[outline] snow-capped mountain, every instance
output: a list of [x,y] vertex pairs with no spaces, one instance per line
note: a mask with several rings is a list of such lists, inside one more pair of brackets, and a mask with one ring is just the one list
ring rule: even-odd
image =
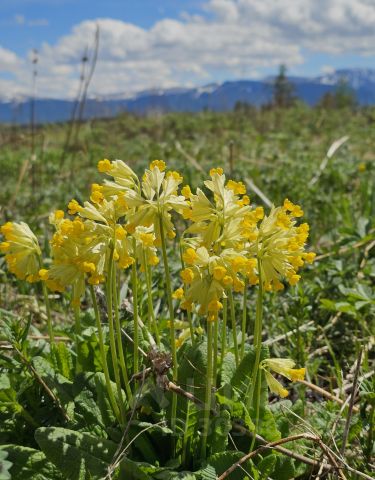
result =
[[[225,111],[232,110],[237,102],[244,102],[257,106],[263,105],[271,100],[273,78],[267,78],[263,80],[248,80],[230,81],[219,84],[215,83],[200,87],[192,88],[178,88],[146,90],[135,95],[123,93],[107,96],[98,96],[88,99],[85,105],[85,118],[106,117],[112,117],[122,112],[127,111],[139,114],[145,114],[151,112],[197,112],[206,109],[216,111]],[[313,78],[297,77],[288,78],[294,84],[296,96],[311,106],[316,104],[325,93],[334,91],[343,80],[352,89],[360,105],[375,105],[375,70],[369,69],[344,69]],[[65,121],[70,119],[74,101],[58,99],[38,99],[35,106],[37,122],[48,122]],[[30,116],[30,99],[24,98],[18,98],[12,101],[0,101],[0,122],[28,124]]]

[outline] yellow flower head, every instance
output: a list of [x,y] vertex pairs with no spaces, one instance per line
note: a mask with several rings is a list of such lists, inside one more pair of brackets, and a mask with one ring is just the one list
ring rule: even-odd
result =
[[242,195],[246,194],[246,188],[243,182],[238,182],[231,180],[229,180],[226,187],[233,191],[236,195]]
[[99,161],[97,166],[100,173],[106,173],[110,172],[112,168],[112,164],[110,160],[106,159],[104,159]]
[[180,274],[182,281],[186,284],[191,284],[194,278],[194,273],[192,269],[188,268],[182,270]]
[[184,296],[184,292],[183,288],[179,287],[181,288],[176,289],[173,293],[173,295],[172,295],[174,299],[182,299]]
[[[298,269],[304,265],[304,260],[313,260],[313,255],[306,257],[304,250],[305,242],[308,236],[309,227],[306,223],[296,226],[295,214],[300,215],[299,209],[286,198],[283,207],[272,208],[270,214],[264,218],[257,227],[257,239],[253,244],[249,243],[249,252],[254,256],[258,257],[263,283],[270,290],[278,291],[282,289],[281,279],[286,278],[290,285],[296,285],[301,278],[298,274]],[[254,276],[251,272],[249,276]]]
[[74,215],[82,211],[83,207],[74,199],[72,199],[68,204],[68,212],[70,215]]
[[224,173],[222,168],[220,167],[216,167],[218,168],[214,168],[210,169],[209,175],[212,177],[216,174],[220,176]]
[[187,199],[191,198],[192,194],[192,193],[191,189],[189,185],[185,185],[181,190],[181,194]]
[[261,364],[263,368],[269,369],[283,376],[292,381],[296,381],[303,380],[305,376],[305,368],[296,369],[294,368],[295,364],[294,360],[289,359],[277,358],[270,358],[262,361]]
[[150,163],[149,167],[151,171],[155,169],[156,168],[158,168],[160,172],[163,172],[166,168],[166,163],[162,160],[155,160]]
[[183,253],[182,258],[183,256],[183,261],[188,265],[194,265],[195,261],[197,260],[198,256],[196,252],[193,248],[190,247]]
[[1,232],[5,238],[5,242],[2,242],[1,249],[5,254],[5,259],[10,272],[16,275],[20,280],[27,279],[27,281],[34,282],[39,280],[39,268],[41,252],[37,239],[27,224],[23,222],[18,223],[12,222],[8,222],[1,227]]

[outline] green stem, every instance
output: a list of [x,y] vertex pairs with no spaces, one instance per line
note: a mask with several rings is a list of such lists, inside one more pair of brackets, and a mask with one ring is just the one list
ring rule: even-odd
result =
[[144,259],[145,271],[147,291],[148,309],[148,322],[150,326],[150,331],[154,330],[157,345],[160,346],[160,337],[158,328],[155,316],[153,305],[152,291],[151,272],[151,267],[147,264],[145,252],[144,254]]
[[191,340],[192,345],[194,346],[195,342],[194,331],[194,327],[192,319],[191,312],[189,311],[187,311],[187,316],[189,325]]
[[212,376],[213,359],[212,358],[213,351],[212,346],[212,322],[208,321],[207,324],[207,371],[206,382],[205,403],[204,408],[203,429],[202,433],[201,454],[201,459],[205,461],[206,455],[207,443],[207,439],[209,428],[209,424],[211,405]]
[[132,392],[130,386],[125,359],[123,348],[121,325],[118,308],[118,299],[117,284],[116,271],[114,267],[112,275],[113,276],[112,281],[113,294],[114,312],[115,322],[117,337],[117,346],[119,354],[119,359],[123,380],[129,403],[131,402],[132,398]]
[[90,285],[90,292],[92,300],[97,328],[98,332],[99,346],[101,357],[104,375],[105,376],[106,386],[112,409],[118,421],[120,422],[120,413],[112,388],[109,373],[106,355],[104,341],[103,333],[98,305],[95,292],[93,287],[94,286]]
[[213,385],[216,389],[217,375],[218,353],[218,329],[219,323],[218,319],[214,322],[213,337]]
[[42,284],[44,299],[46,308],[47,318],[47,324],[48,332],[50,340],[52,346],[54,346],[54,335],[52,325],[51,312],[50,303],[48,295],[47,288],[44,282],[42,282]]
[[228,311],[227,302],[227,298],[223,298],[223,317],[221,335],[221,355],[220,370],[220,374],[221,372],[226,352],[226,343],[227,337],[226,339],[227,331],[227,309]]
[[[53,329],[52,325],[52,321],[50,303],[48,295],[48,291],[46,285],[44,281],[42,281],[42,288],[45,306],[46,308],[47,322],[47,326],[49,338],[50,339],[51,349],[55,346]],[[38,257],[39,265],[40,269],[42,269],[43,268],[42,259],[41,257]]]
[[120,410],[123,423],[125,419],[125,414],[123,400],[121,385],[121,381],[120,377],[117,351],[115,337],[115,333],[113,315],[112,290],[113,290],[112,285],[113,277],[112,273],[114,264],[113,259],[113,247],[110,253],[108,267],[108,274],[106,287],[106,294],[107,306],[108,320],[109,330],[110,348],[113,368],[117,390],[120,403]]
[[75,297],[74,292],[74,286],[73,288],[73,308],[75,325],[74,326],[76,335],[80,335],[82,330],[81,324],[80,313],[80,306],[76,304],[75,300],[74,302]]
[[247,280],[245,280],[244,290],[243,299],[243,305],[242,326],[241,345],[240,356],[241,360],[242,360],[244,356],[245,344],[246,335],[247,317]]
[[132,282],[133,304],[133,308],[134,340],[134,357],[133,364],[134,374],[138,373],[139,369],[139,356],[138,352],[139,344],[139,335],[138,312],[138,296],[137,273],[137,268],[135,256],[136,254],[136,238],[133,239],[134,257],[135,261],[132,265]]
[[235,361],[237,367],[239,364],[239,356],[237,338],[236,323],[235,312],[235,308],[232,290],[230,289],[229,288],[228,293],[230,305],[231,315],[232,331],[234,347]]
[[[251,383],[249,383],[246,395],[248,399],[248,407],[250,408],[252,404],[253,400],[256,383],[259,370],[259,366],[261,353],[262,341],[262,328],[263,306],[263,282],[261,272],[261,265],[258,259],[259,283],[257,300],[256,309],[256,314],[254,330],[254,343],[255,359],[254,361],[251,379]],[[256,410],[259,410],[259,398],[258,401],[258,407]],[[257,411],[256,412],[256,418],[257,416]]]
[[[169,312],[170,336],[171,350],[172,354],[173,368],[173,381],[177,382],[178,369],[176,349],[175,340],[175,332],[174,313],[172,296],[171,281],[170,273],[167,255],[164,228],[161,216],[159,220],[160,226],[160,231],[162,251],[163,260],[166,280],[166,290],[168,302]],[[174,430],[177,408],[177,396],[173,394],[172,398],[171,421],[172,429]]]

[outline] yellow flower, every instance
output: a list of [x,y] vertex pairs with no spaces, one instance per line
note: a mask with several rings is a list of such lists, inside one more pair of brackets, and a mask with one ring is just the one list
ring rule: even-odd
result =
[[22,280],[26,279],[27,281],[34,282],[39,280],[39,274],[41,251],[37,239],[27,224],[23,222],[18,223],[8,222],[1,227],[1,232],[5,238],[5,242],[1,243],[1,250],[6,253],[5,258],[9,271],[17,276],[16,277]]
[[126,201],[129,206],[129,212],[127,216],[128,221],[132,224],[140,226],[154,226],[154,230],[157,240],[161,240],[161,228],[160,223],[162,224],[163,232],[169,238],[174,237],[174,226],[172,222],[171,212],[174,211],[180,214],[186,209],[187,203],[184,197],[177,194],[178,188],[182,180],[182,176],[174,174],[168,176],[160,170],[161,164],[152,162],[153,169],[146,170],[142,183],[141,190],[136,189],[127,191]]
[[192,193],[191,189],[189,185],[185,185],[181,190],[181,194],[187,199],[191,198],[192,194]]
[[244,195],[246,192],[246,188],[243,182],[238,182],[231,180],[229,180],[226,187],[233,191],[236,195]]
[[184,296],[184,292],[183,288],[179,287],[181,288],[176,289],[173,293],[173,295],[172,295],[174,299],[182,299]]
[[292,381],[299,381],[304,379],[305,373],[305,368],[294,369],[295,363],[292,359],[286,359],[270,358],[262,361],[259,367],[264,370],[267,383],[271,391],[276,394],[283,398],[287,396],[288,392],[272,375],[269,371],[269,369],[287,378]]
[[186,284],[191,284],[194,278],[194,273],[192,269],[188,268],[182,270],[180,274],[182,281]]
[[179,172],[175,171],[168,171],[166,175],[166,178],[172,177],[174,179],[180,182],[184,181],[182,176]]
[[267,383],[268,386],[271,392],[276,394],[283,398],[287,397],[289,393],[288,390],[283,387],[280,382],[275,379],[269,371],[265,370],[265,375]]
[[[83,208],[75,199],[72,199],[68,204],[68,212],[70,215],[74,215],[80,212]],[[56,219],[56,214],[55,217]]]
[[215,279],[219,281],[223,280],[227,272],[226,268],[221,266],[215,266],[213,270],[213,275]]
[[198,256],[196,252],[193,248],[188,248],[183,254],[182,256],[185,263],[189,265],[194,265],[195,262]]
[[210,169],[210,170],[209,174],[212,178],[215,174],[220,176],[223,175],[223,169],[220,167],[216,167],[218,168],[214,168]]
[[264,368],[267,368],[277,373],[282,375],[292,381],[296,381],[303,380],[305,376],[305,368],[296,369],[294,368],[295,364],[294,360],[289,359],[277,358],[270,358],[262,361],[260,365]]
[[311,264],[315,260],[316,254],[317,253],[311,252],[306,252],[305,254],[304,252],[303,258],[304,258],[306,262]]
[[97,167],[98,167],[98,171],[102,173],[107,173],[111,171],[112,167],[111,161],[107,159],[104,159],[99,161]]
[[151,171],[155,169],[156,168],[158,168],[160,172],[162,172],[166,169],[166,165],[164,161],[162,160],[155,160],[151,162],[149,167]]
[[94,183],[91,187],[91,193],[90,200],[94,203],[101,203],[104,199],[103,191],[103,187],[100,185]]
[[296,227],[296,222],[291,210],[295,210],[296,206],[286,199],[283,207],[272,208],[270,214],[263,219],[257,228],[258,230],[257,238],[254,244],[249,244],[249,253],[253,256],[258,257],[264,286],[276,291],[282,289],[281,279],[286,278],[291,285],[295,285],[300,279],[300,275],[297,274],[298,269],[304,264],[304,259],[312,259],[313,255],[309,256],[305,258],[304,248],[305,242],[308,236],[309,227],[306,223]]

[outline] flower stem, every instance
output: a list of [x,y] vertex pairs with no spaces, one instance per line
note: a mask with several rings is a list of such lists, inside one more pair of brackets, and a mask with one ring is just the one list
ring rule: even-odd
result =
[[119,319],[118,303],[117,280],[116,275],[116,271],[117,270],[113,269],[113,277],[112,282],[113,294],[114,312],[115,322],[117,337],[117,346],[119,354],[119,359],[123,380],[129,403],[131,402],[132,398],[132,392],[130,386],[123,348],[122,336],[120,318]]
[[213,360],[212,357],[213,352],[212,345],[212,336],[213,326],[211,321],[207,321],[207,366],[206,387],[205,398],[203,426],[202,438],[201,449],[201,459],[205,461],[206,455],[207,443],[207,439],[209,428],[209,422],[211,406],[212,375]]
[[55,344],[54,340],[54,336],[52,324],[51,311],[47,288],[44,282],[42,282],[42,287],[47,317],[47,326],[51,347],[52,348],[54,348]]
[[230,305],[231,314],[232,332],[233,336],[234,350],[236,366],[240,365],[239,364],[239,356],[237,338],[236,323],[235,312],[235,308],[232,290],[228,288],[228,293]]
[[113,315],[112,290],[113,277],[112,273],[114,264],[113,259],[113,249],[112,247],[110,254],[108,266],[108,271],[106,295],[109,331],[110,347],[112,361],[116,385],[120,403],[120,410],[122,421],[124,421],[125,417],[122,392],[120,375],[119,371],[118,358],[115,337],[115,333]]
[[[139,335],[138,312],[138,295],[137,274],[137,270],[136,259],[132,265],[132,282],[133,304],[133,308],[134,340],[134,357],[133,364],[134,374],[138,373],[139,369],[139,358],[138,354],[139,342]],[[135,259],[136,245],[136,240],[134,237],[133,241],[134,257]]]
[[246,335],[247,319],[247,280],[245,280],[243,299],[243,303],[242,322],[242,329],[241,342],[240,359],[242,360],[244,356],[245,344]]
[[[159,219],[160,227],[160,231],[162,251],[163,260],[166,280],[166,290],[168,302],[169,312],[170,338],[172,356],[173,366],[173,381],[177,382],[178,369],[176,349],[175,338],[175,332],[174,313],[172,295],[171,280],[169,267],[166,248],[165,235],[163,223],[161,216]],[[172,398],[171,419],[172,430],[174,430],[176,417],[177,407],[177,396],[173,394]]]
[[191,342],[194,347],[195,342],[194,333],[194,327],[192,319],[192,316],[190,311],[187,311],[187,317],[189,325],[191,341]]
[[221,335],[221,355],[220,370],[220,374],[221,372],[226,352],[226,343],[227,337],[226,339],[227,331],[227,312],[228,308],[227,303],[227,298],[223,298],[223,317]]
[[146,256],[144,252],[144,259],[146,282],[147,290],[148,312],[148,320],[150,331],[154,330],[157,345],[160,346],[160,337],[158,328],[155,316],[153,305],[152,290],[151,273],[151,269],[149,265],[147,265]]
[[217,375],[218,353],[218,326],[219,328],[218,322],[219,324],[218,319],[214,322],[213,335],[213,377],[212,375],[213,381],[213,385],[216,389]]
[[[263,282],[261,272],[261,264],[258,258],[259,283],[257,300],[256,309],[256,314],[254,330],[254,346],[255,356],[251,378],[251,382],[248,386],[246,396],[248,399],[248,405],[249,409],[252,406],[255,389],[259,375],[259,366],[261,353],[262,341],[262,328],[263,306]],[[255,426],[257,430],[258,425],[257,425],[259,417],[259,403],[260,399],[257,397],[255,412],[256,423]],[[260,392],[259,387],[256,391]]]
[[95,292],[93,287],[94,286],[90,285],[90,292],[92,300],[97,328],[98,332],[99,346],[103,368],[104,376],[105,376],[106,386],[112,409],[118,421],[120,422],[120,413],[112,388],[109,374],[107,361],[105,349],[103,333],[98,305]]

